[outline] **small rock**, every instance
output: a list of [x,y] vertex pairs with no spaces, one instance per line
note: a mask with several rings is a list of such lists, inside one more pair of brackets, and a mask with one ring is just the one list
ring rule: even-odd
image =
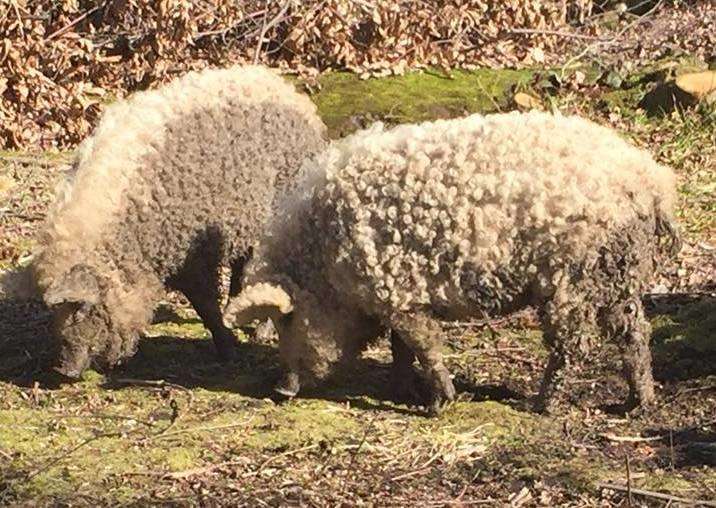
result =
[[15,181],[8,176],[0,175],[0,198],[4,198],[15,185]]
[[663,284],[658,284],[653,287],[652,287],[650,292],[654,294],[665,294],[669,291],[667,287],[662,283]]
[[523,92],[519,92],[514,95],[513,99],[515,103],[519,108],[524,110],[539,109],[539,110],[543,109],[543,105],[539,99],[529,94]]
[[624,80],[620,73],[613,70],[607,73],[603,78],[603,82],[610,87],[616,89],[621,88],[622,84],[623,84]]
[[698,100],[705,100],[710,101],[716,99],[716,71],[711,70],[709,71],[685,74],[678,77],[675,82],[676,86],[680,89]]
[[545,60],[545,54],[543,50],[541,48],[537,47],[533,47],[529,52],[529,56],[531,60],[537,63],[543,63]]
[[580,71],[576,71],[573,76],[573,80],[576,85],[580,85],[584,83],[586,79],[586,76],[584,72]]

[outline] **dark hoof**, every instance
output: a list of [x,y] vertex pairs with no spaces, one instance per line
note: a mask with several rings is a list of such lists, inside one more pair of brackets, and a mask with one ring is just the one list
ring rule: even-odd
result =
[[274,388],[274,392],[278,395],[282,397],[288,398],[292,398],[296,396],[300,389],[300,383],[298,375],[294,373],[287,373],[283,378]]
[[438,415],[441,412],[443,405],[455,399],[456,393],[453,383],[447,370],[444,368],[434,372],[432,376],[433,390],[427,408],[428,414],[432,416]]
[[79,369],[72,369],[64,368],[61,366],[55,366],[50,369],[49,374],[52,378],[53,381],[57,381],[59,383],[72,383],[80,380],[83,370]]
[[635,393],[631,393],[623,405],[626,411],[631,411],[638,408],[646,408],[650,407],[654,405],[656,401],[656,397],[653,388],[647,390],[639,396]]
[[230,363],[236,360],[236,337],[231,333],[228,334],[214,335],[213,339],[219,361],[223,363]]
[[547,414],[553,413],[543,399],[537,398],[532,405],[532,409],[535,413],[540,414],[549,415]]

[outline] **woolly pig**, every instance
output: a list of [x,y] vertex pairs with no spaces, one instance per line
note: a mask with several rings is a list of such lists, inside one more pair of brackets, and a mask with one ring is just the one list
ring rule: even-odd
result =
[[190,73],[155,91],[142,92],[108,107],[92,137],[81,144],[72,172],[62,186],[40,240],[40,250],[32,266],[36,284],[46,304],[52,308],[59,353],[56,370],[74,378],[93,362],[101,367],[114,365],[135,351],[139,331],[150,321],[155,304],[166,288],[179,290],[187,297],[209,330],[222,357],[232,355],[235,337],[222,323],[219,268],[230,265],[232,272],[230,293],[237,294],[242,269],[270,214],[274,198],[291,187],[301,161],[324,147],[325,129],[312,103],[274,72],[256,65]]
[[534,112],[501,114],[402,126],[385,131],[379,125],[334,144],[309,165],[300,191],[289,201],[246,271],[245,290],[226,307],[226,322],[240,323],[258,317],[271,317],[279,331],[281,355],[288,373],[279,391],[296,393],[301,382],[324,377],[336,361],[353,357],[382,330],[392,329],[395,383],[405,382],[417,355],[432,389],[431,408],[454,396],[454,389],[440,352],[441,330],[439,320],[459,320],[505,314],[531,305],[538,309],[550,357],[537,402],[537,410],[554,410],[560,389],[571,368],[588,354],[588,337],[594,328],[620,346],[631,404],[649,403],[654,397],[649,346],[650,328],[639,300],[659,255],[678,248],[679,240],[672,214],[675,197],[675,175],[610,131],[587,120]]

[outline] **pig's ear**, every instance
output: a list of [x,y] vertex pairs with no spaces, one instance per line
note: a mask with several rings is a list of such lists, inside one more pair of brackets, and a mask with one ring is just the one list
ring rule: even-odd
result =
[[229,327],[243,326],[256,319],[263,320],[270,318],[274,320],[293,311],[293,303],[289,292],[282,285],[267,283],[259,283],[247,287],[237,296],[229,301],[224,313],[224,322]]
[[94,305],[99,302],[100,294],[100,290],[97,277],[92,269],[85,265],[76,265],[68,272],[54,280],[45,292],[43,297],[45,302],[48,306],[52,306],[67,303],[85,304]]

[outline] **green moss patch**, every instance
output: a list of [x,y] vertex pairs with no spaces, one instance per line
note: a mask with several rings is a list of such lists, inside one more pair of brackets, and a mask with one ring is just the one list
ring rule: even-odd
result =
[[528,70],[493,70],[486,69],[474,71],[455,71],[449,76],[435,72],[412,72],[403,76],[362,80],[352,73],[331,73],[320,78],[321,90],[313,96],[321,116],[328,127],[331,137],[343,136],[374,120],[381,120],[391,123],[415,122],[454,117],[477,112],[494,112],[506,107],[511,97],[510,92],[513,88],[525,85],[533,77],[533,72]]

